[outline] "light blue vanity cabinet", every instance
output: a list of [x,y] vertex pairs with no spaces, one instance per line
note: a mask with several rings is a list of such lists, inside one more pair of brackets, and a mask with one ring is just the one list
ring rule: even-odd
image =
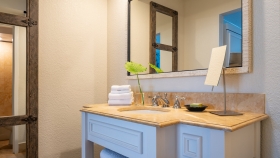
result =
[[194,126],[182,124],[178,124],[177,128],[178,132],[177,134],[178,158],[260,158],[260,121],[252,124],[232,132],[227,131],[201,127]]
[[[101,114],[95,114],[88,112],[82,112],[82,158],[93,158],[93,143],[96,143],[130,158],[260,158],[260,122],[258,121],[234,131],[229,131],[219,129],[209,128],[210,126],[201,127],[186,124],[182,121],[172,125],[163,127],[159,127],[142,124],[140,118],[125,118],[119,115],[116,119],[117,114],[113,118],[105,116]],[[142,121],[146,123],[148,121]]]
[[177,157],[176,148],[176,125],[172,125],[167,127],[163,127],[161,128],[122,120],[98,115],[84,112],[82,112],[82,158],[93,158],[93,142],[131,158],[173,158]]

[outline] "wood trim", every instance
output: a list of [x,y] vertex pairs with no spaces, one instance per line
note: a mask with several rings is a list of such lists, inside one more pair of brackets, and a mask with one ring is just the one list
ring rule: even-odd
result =
[[2,23],[6,24],[20,26],[25,27],[28,25],[22,21],[24,20],[26,20],[29,18],[27,17],[15,15],[5,13],[1,13],[0,11],[0,23]]
[[21,116],[15,116],[1,117],[0,120],[0,127],[3,126],[12,126],[26,124],[26,122],[22,120],[28,118],[28,117],[27,115],[23,115]]
[[[29,82],[28,86],[29,96],[28,94],[29,100],[29,115],[33,116],[38,118],[38,25],[33,25],[35,26],[29,27],[29,50],[28,81]],[[28,158],[37,158],[38,156],[38,121],[36,121],[29,124],[28,125],[28,137],[29,139],[27,155]],[[39,19],[38,14],[38,6],[39,0],[29,0],[29,18],[30,18],[38,22]]]
[[152,1],[150,3],[151,7],[153,7],[156,12],[159,12],[167,15],[173,17],[176,15],[178,15],[178,12],[172,9],[159,4]]
[[171,52],[173,52],[173,47],[168,45],[162,44],[155,44],[157,45],[156,48],[156,49],[163,50]]

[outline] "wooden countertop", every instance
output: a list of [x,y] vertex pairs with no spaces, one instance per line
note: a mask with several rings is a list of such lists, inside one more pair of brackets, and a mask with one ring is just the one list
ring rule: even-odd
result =
[[[179,123],[197,126],[210,128],[222,130],[227,131],[234,131],[238,129],[248,125],[268,118],[266,114],[244,112],[243,115],[235,116],[217,116],[208,112],[212,109],[207,109],[203,112],[189,112],[184,106],[180,109],[167,108],[147,106],[110,106],[107,104],[97,104],[85,106],[81,111],[100,115],[115,118],[133,122],[154,126],[159,127],[163,127]],[[132,110],[148,110],[151,109],[161,111],[166,111],[168,112],[154,113],[141,113],[141,114],[133,112],[125,112]]]

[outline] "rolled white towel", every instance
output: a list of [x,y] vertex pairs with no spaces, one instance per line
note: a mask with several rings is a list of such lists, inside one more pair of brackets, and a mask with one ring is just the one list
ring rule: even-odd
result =
[[117,91],[115,91],[111,90],[111,93],[114,94],[119,94],[128,93],[132,92],[131,89],[127,89],[129,90]]
[[130,90],[131,88],[131,86],[129,85],[112,85],[111,87],[111,91],[121,91]]
[[133,96],[133,92],[129,92],[131,93],[125,93],[119,94],[109,93],[108,98],[111,99],[131,99]]
[[121,99],[115,100],[109,99],[108,102],[109,105],[131,105],[131,104],[134,100],[134,98],[130,99]]
[[109,149],[106,148],[104,149],[100,152],[100,158],[128,158],[120,154]]

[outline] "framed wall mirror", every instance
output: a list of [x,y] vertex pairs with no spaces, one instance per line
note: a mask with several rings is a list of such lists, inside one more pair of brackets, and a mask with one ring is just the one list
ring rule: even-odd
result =
[[38,158],[38,125],[37,121],[38,117],[38,24],[38,0],[0,0],[0,83],[0,157],[11,157],[34,158]]
[[[139,78],[151,78],[172,77],[193,76],[206,75],[209,64],[212,48],[224,45],[227,45],[227,51],[224,64],[226,68],[226,74],[247,73],[251,72],[252,30],[252,0],[176,0],[172,1],[160,0],[133,0],[129,1],[128,28],[128,61],[136,62],[148,67],[150,62],[160,68],[165,72],[157,74],[152,70],[141,74]],[[128,75],[128,79],[135,79],[135,76]],[[167,11],[163,10],[170,9]]]

